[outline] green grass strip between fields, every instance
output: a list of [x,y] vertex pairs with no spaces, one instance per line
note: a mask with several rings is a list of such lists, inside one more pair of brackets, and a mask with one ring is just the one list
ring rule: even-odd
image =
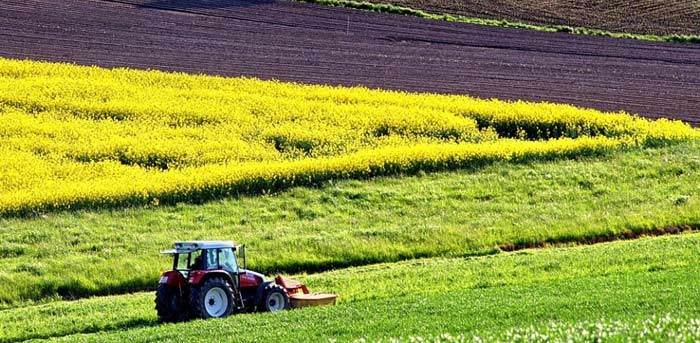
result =
[[429,19],[489,26],[500,27],[524,29],[546,32],[564,32],[574,34],[641,40],[659,42],[690,43],[700,43],[700,36],[694,35],[661,35],[615,32],[592,28],[574,27],[563,25],[551,25],[547,26],[500,20],[479,18],[450,14],[440,14],[407,7],[388,4],[372,3],[363,1],[345,0],[295,0],[297,1],[337,7],[344,7],[383,13],[390,13],[417,17]]

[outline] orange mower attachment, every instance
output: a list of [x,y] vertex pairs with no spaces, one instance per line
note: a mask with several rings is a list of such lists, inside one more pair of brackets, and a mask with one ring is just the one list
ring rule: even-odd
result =
[[334,305],[336,303],[337,295],[329,293],[310,293],[307,287],[296,280],[288,279],[278,275],[275,279],[275,283],[280,285],[286,289],[288,294],[289,294],[290,304],[292,308],[298,308],[314,306]]

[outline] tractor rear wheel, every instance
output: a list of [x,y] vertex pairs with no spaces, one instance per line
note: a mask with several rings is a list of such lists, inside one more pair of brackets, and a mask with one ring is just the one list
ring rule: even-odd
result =
[[179,290],[177,288],[164,284],[160,284],[156,291],[155,306],[160,322],[179,322],[187,319],[187,309],[183,305]]
[[230,315],[233,311],[234,307],[233,291],[230,285],[224,278],[215,277],[205,281],[198,287],[194,287],[191,292],[191,301],[193,310],[195,314],[204,319],[211,318],[218,318]]
[[284,288],[279,285],[273,283],[267,286],[263,292],[262,310],[270,312],[284,310],[289,309],[290,304],[288,295]]

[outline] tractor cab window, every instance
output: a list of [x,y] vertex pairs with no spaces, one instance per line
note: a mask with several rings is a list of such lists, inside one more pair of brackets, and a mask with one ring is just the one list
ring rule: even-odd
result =
[[179,254],[177,262],[177,270],[210,270],[223,269],[232,273],[238,273],[239,271],[235,254],[232,248],[221,248],[219,249],[209,249],[196,251],[190,254]]
[[234,273],[238,273],[238,266],[235,255],[232,248],[225,248],[221,249],[218,249],[218,256],[220,267],[226,271]]
[[191,254],[181,253],[177,255],[176,267],[174,267],[178,270],[185,270],[189,269],[188,266],[190,255]]
[[203,251],[199,250],[201,251],[196,251],[191,254],[191,264],[189,265],[189,269],[192,270],[200,270],[204,269],[205,266],[204,255]]
[[182,277],[188,278],[189,272],[193,269],[193,265],[196,259],[195,254],[191,253],[178,253],[180,254],[175,254],[174,269],[180,272],[184,276]]
[[205,257],[205,269],[209,270],[218,269],[217,253],[217,249],[210,249],[208,250],[203,250],[203,254]]

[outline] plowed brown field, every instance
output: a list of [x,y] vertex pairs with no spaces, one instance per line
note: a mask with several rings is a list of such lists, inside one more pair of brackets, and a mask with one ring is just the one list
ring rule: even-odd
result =
[[473,17],[521,22],[542,25],[563,25],[601,29],[609,31],[665,35],[676,34],[700,34],[700,1],[696,0],[367,0],[374,3],[385,3],[425,10],[430,12],[455,14]]
[[368,86],[403,90],[469,94],[485,98],[540,100],[567,103],[607,110],[624,110],[650,117],[675,117],[700,125],[700,45],[658,43],[469,25],[281,1],[206,1],[162,0],[97,1],[83,0],[5,0],[0,3],[0,56],[93,64],[107,67],[122,66],[235,76],[244,75],[302,82]]

